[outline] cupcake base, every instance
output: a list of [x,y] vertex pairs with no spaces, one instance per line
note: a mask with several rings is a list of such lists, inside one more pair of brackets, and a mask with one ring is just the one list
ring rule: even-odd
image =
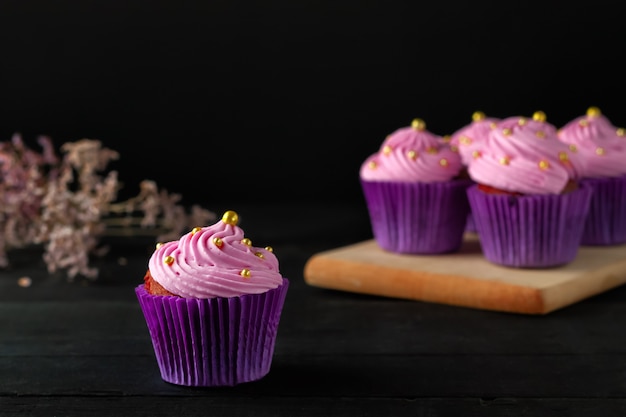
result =
[[456,180],[439,183],[417,183],[370,181],[360,180],[367,205],[374,238],[381,248],[394,253],[415,254],[438,254],[456,252],[461,247],[469,209],[466,192],[467,187],[471,184],[471,180]]
[[582,180],[582,182],[590,187],[593,191],[589,210],[581,242],[582,245],[591,246],[601,246],[616,245],[626,243],[626,175],[621,177],[611,178],[591,178]]
[[470,186],[467,191],[473,217],[484,256],[490,262],[505,266],[520,268],[543,268],[559,266],[573,261],[577,255],[590,202],[592,192],[589,186],[583,184],[576,190],[565,194],[555,195],[537,195],[515,196],[489,194],[479,190],[477,185]]
[[147,324],[162,379],[173,384],[198,387],[232,386],[261,379],[270,371],[279,322],[289,283],[285,277],[282,285],[265,293],[228,298],[200,299],[190,299],[171,296],[157,296],[147,293],[143,284],[136,287],[135,291]]

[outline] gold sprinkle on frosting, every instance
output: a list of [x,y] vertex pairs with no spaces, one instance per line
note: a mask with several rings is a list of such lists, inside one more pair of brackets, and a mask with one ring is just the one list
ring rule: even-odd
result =
[[451,145],[450,148],[451,151],[454,152],[458,152],[458,147],[453,145]]
[[248,238],[243,238],[241,241],[241,243],[245,244],[247,246],[252,246],[252,243],[250,239]]
[[475,149],[472,153],[473,158],[476,159],[481,157],[482,155],[480,151],[476,150]]
[[535,133],[536,137],[541,138],[541,139],[545,138],[545,132],[540,130]]
[[223,243],[222,239],[218,237],[214,237],[212,240],[213,243],[216,247],[221,248],[222,248],[224,243]]
[[442,137],[442,141],[445,143],[449,143],[451,140],[451,136],[449,135],[445,135]]
[[559,152],[559,157],[560,161],[565,162],[569,160],[568,154],[566,152],[562,151],[563,152]]
[[416,130],[421,131],[425,130],[426,129],[426,125],[424,121],[422,119],[416,118],[412,120],[411,127]]
[[472,143],[472,139],[466,136],[461,136],[459,140],[460,143],[466,145],[470,145]]
[[163,243],[162,242],[158,242],[157,244],[156,242],[156,249],[158,249],[163,246]]
[[260,252],[255,252],[255,256],[260,257],[258,258],[264,259],[264,254]]
[[588,121],[585,119],[581,119],[581,121],[580,119],[578,123],[579,125],[579,126],[583,127],[587,127],[588,125]]
[[485,113],[484,113],[481,111],[475,111],[472,115],[472,121],[477,122],[485,119],[486,117]]
[[489,126],[490,126],[491,129],[495,129],[497,126],[498,125],[494,122],[491,122]]
[[501,157],[499,161],[501,163],[499,164],[505,165],[509,165],[510,161],[511,160],[507,157]]
[[599,156],[603,156],[605,153],[605,149],[601,147],[597,147],[595,151],[595,153]]
[[266,246],[265,249],[266,250],[269,252],[273,252],[273,248],[270,246]]
[[519,126],[523,126],[525,125],[527,121],[526,118],[522,117],[521,116],[518,120],[518,124]]
[[625,136],[625,129],[623,128],[618,128],[616,131],[616,135],[621,137]]
[[547,170],[550,166],[547,160],[541,160],[538,164],[539,168],[542,170]]
[[227,224],[235,226],[237,225],[239,220],[238,215],[235,211],[229,210],[224,213],[222,217],[222,221]]
[[191,235],[193,235],[200,231],[203,228],[199,227],[194,227],[191,231]]
[[449,164],[447,159],[443,158],[439,160],[439,162],[442,167],[447,167]]
[[377,168],[377,163],[374,161],[370,161],[368,164],[368,168],[373,170]]
[[512,133],[511,129],[507,128],[505,128],[502,131],[502,133],[504,136],[508,136]]
[[438,153],[438,149],[435,147],[429,147],[427,150],[428,153],[431,154],[436,154]]
[[169,266],[171,266],[174,262],[175,259],[171,256],[170,257],[169,255],[164,258],[163,262]]
[[241,270],[240,274],[242,277],[247,279],[251,277],[251,271],[248,269],[245,269]]
[[418,155],[416,151],[412,150],[411,150],[407,152],[407,157],[411,160],[416,160]]
[[533,115],[533,120],[540,122],[545,122],[547,118],[546,119],[546,114],[542,111],[536,111]]
[[392,150],[391,146],[387,145],[385,145],[382,152],[383,152],[384,155],[388,155],[391,154]]
[[589,117],[598,117],[602,114],[599,108],[595,106],[592,106],[588,108],[586,114]]
[[574,144],[570,144],[569,146],[569,150],[572,152],[576,153],[577,152],[577,148]]

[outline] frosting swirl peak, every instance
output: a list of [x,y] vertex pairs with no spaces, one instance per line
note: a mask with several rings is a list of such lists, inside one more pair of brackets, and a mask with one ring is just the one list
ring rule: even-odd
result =
[[247,294],[258,294],[280,286],[283,282],[277,258],[270,247],[260,248],[252,246],[250,239],[244,237],[244,232],[238,225],[238,215],[233,211],[227,211],[219,222],[207,227],[197,227],[177,240],[158,245],[149,260],[148,265],[152,278],[169,292],[185,298],[201,298],[232,297]]

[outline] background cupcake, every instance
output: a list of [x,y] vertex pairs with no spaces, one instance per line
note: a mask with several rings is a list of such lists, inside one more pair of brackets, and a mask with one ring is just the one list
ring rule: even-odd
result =
[[[477,111],[472,114],[472,121],[468,124],[462,127],[452,134],[450,138],[450,145],[457,149],[464,167],[461,174],[462,177],[467,176],[467,167],[469,163],[473,158],[475,153],[479,151],[481,145],[486,139],[490,131],[495,128],[500,119],[492,117],[488,117],[481,111]],[[476,232],[476,228],[474,224],[471,209],[467,219],[466,230],[472,232]]]
[[150,258],[144,284],[137,286],[135,290],[145,318],[162,378],[169,383],[188,386],[231,386],[260,379],[269,372],[280,318],[289,283],[279,272],[278,261],[270,247],[255,248],[239,226],[236,212],[227,211],[218,223],[207,227],[195,228],[178,240],[159,245]]
[[593,189],[590,207],[581,242],[584,245],[612,245],[626,243],[626,138],[623,128],[617,128],[601,112],[597,107],[590,107],[587,111],[586,115],[575,118],[562,127],[558,132],[559,139],[568,144],[571,150],[578,153],[585,159],[586,165],[582,181]]
[[559,141],[556,136],[556,127],[546,122],[543,112],[536,112],[531,119],[517,116],[504,119],[490,133],[485,143],[475,154],[468,167],[469,176],[477,183],[468,189],[468,196],[483,252],[487,260],[505,266],[527,268],[541,268],[561,265],[572,261],[577,254],[591,195],[590,188],[577,183],[584,169],[584,163],[578,154],[572,152],[567,145]]
[[366,159],[360,167],[360,179],[368,210],[375,240],[382,249],[396,253],[429,254],[453,252],[459,249],[462,241],[469,206],[465,190],[471,181],[458,178],[462,168],[461,158],[442,137],[427,131],[423,120],[415,119],[410,126],[398,129],[387,137],[377,152]]

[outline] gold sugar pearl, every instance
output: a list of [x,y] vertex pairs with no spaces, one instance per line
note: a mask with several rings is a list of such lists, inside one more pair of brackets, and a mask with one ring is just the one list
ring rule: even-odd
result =
[[560,161],[561,161],[565,162],[569,160],[568,154],[566,152],[562,151],[563,152],[559,152],[559,157]]
[[536,111],[533,115],[533,120],[540,122],[545,122],[547,118],[546,119],[546,114],[542,111]]
[[384,155],[388,155],[391,154],[392,150],[391,146],[387,145],[385,145],[382,152],[383,152]]
[[170,266],[174,263],[174,257],[168,255],[168,256],[165,257],[163,261],[164,263]]
[[490,126],[491,129],[495,129],[497,126],[498,125],[494,122],[491,122],[489,126]]
[[502,134],[505,136],[509,136],[512,132],[510,128],[505,128],[502,130]]
[[191,231],[191,235],[193,235],[200,231],[201,230],[203,229],[200,227],[194,227]]
[[212,240],[213,243],[216,247],[221,248],[222,248],[224,244],[221,238],[217,237],[214,237]]
[[244,278],[250,278],[251,276],[251,271],[248,269],[243,269],[242,271],[241,269],[240,275]]
[[472,139],[466,136],[461,136],[461,139],[460,137],[459,142],[465,145],[470,145],[472,143]]
[[158,249],[163,246],[163,243],[162,242],[158,242],[156,245],[156,249]]
[[536,137],[540,138],[541,139],[545,138],[545,132],[540,130],[535,133]]
[[476,159],[481,157],[482,155],[480,151],[476,150],[475,149],[472,153],[473,158]]
[[581,121],[580,119],[578,123],[579,125],[579,126],[583,127],[587,127],[588,125],[588,121],[585,119],[581,119]]
[[438,153],[438,149],[435,147],[430,147],[428,148],[427,149],[427,153],[432,154],[433,154],[433,155]]
[[618,128],[616,131],[616,135],[621,137],[625,136],[625,129],[623,128]]
[[592,106],[588,108],[586,114],[589,117],[598,117],[602,114],[599,108],[595,106]]
[[270,246],[266,246],[265,249],[266,250],[269,252],[273,252],[273,248]]
[[526,123],[527,122],[525,118],[524,117],[520,117],[518,120],[518,125],[520,126],[524,126]]
[[439,161],[439,164],[443,167],[447,167],[449,164],[447,159],[443,158]]
[[451,140],[451,136],[449,135],[445,135],[442,137],[442,141],[445,143],[449,143]]
[[426,125],[424,121],[422,119],[416,118],[412,120],[411,127],[416,130],[421,131],[425,130],[426,129]]
[[539,168],[542,170],[547,170],[550,166],[547,160],[541,160],[538,164]]
[[485,119],[486,117],[485,113],[481,111],[475,111],[472,115],[472,121],[477,122]]
[[375,161],[370,161],[368,164],[368,168],[374,170],[372,169],[376,169],[378,165]]
[[507,157],[503,157],[501,158],[500,158],[499,162],[501,163],[499,164],[505,165],[509,165],[510,161],[511,160]]
[[245,244],[247,246],[252,246],[252,243],[250,239],[248,238],[243,238],[241,241],[241,243]]
[[576,151],[577,153],[577,147],[575,145],[571,144],[570,143],[569,148],[570,151],[575,153]]
[[234,211],[230,210],[224,213],[222,217],[222,221],[227,224],[234,226],[236,226],[239,220],[238,214]]
[[260,257],[258,258],[264,259],[264,257],[265,257],[263,253],[259,252],[255,252],[255,256]]
[[411,150],[407,152],[407,157],[411,160],[416,160],[418,155],[417,151]]
[[597,147],[595,151],[595,153],[599,156],[603,156],[605,153],[605,149],[601,147]]

